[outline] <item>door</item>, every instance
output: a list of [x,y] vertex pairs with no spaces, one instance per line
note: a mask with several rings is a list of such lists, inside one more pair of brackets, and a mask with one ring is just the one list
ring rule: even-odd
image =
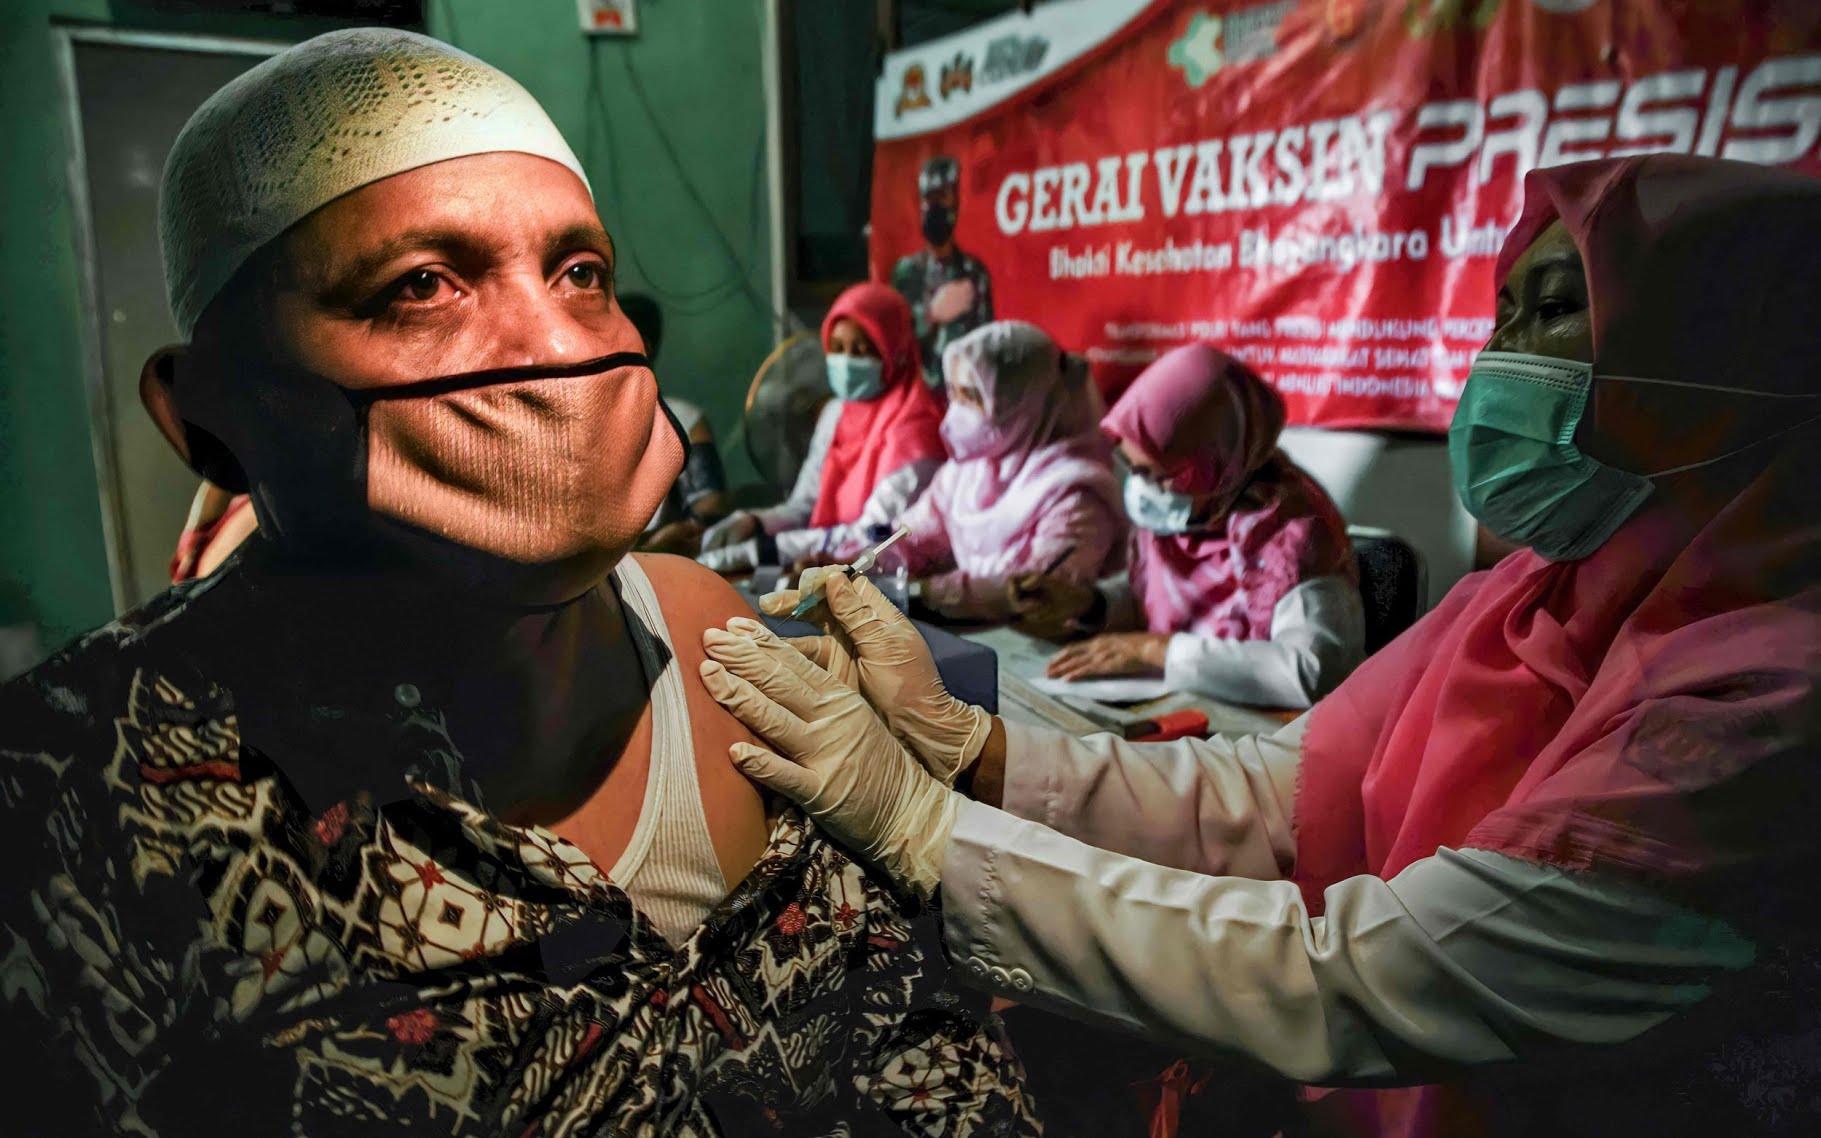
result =
[[91,423],[116,607],[130,608],[169,586],[168,563],[199,481],[177,457],[141,405],[137,387],[143,363],[154,350],[179,339],[166,301],[157,219],[158,190],[165,157],[188,116],[216,89],[285,45],[71,29],[65,33],[65,78],[75,145],[71,176],[88,312]]

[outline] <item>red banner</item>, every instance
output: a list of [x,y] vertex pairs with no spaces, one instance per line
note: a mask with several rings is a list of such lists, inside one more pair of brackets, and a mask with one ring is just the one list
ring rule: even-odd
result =
[[[873,272],[911,294],[930,348],[986,315],[1033,320],[1089,360],[1110,395],[1165,349],[1190,340],[1210,340],[1250,362],[1282,390],[1297,424],[1444,431],[1471,360],[1492,331],[1495,256],[1520,204],[1522,174],[1534,166],[1665,150],[1821,170],[1821,4],[1811,0],[1247,0],[1053,0],[954,37],[889,57],[878,90],[871,240]],[[945,168],[954,184],[955,231],[934,250],[926,200],[938,201]],[[944,278],[969,279],[967,291],[937,299]]]

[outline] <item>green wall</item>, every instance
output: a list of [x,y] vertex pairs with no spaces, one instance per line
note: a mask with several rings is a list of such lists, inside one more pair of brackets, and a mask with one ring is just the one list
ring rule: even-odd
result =
[[[0,133],[0,478],[0,624],[38,622],[48,647],[110,615],[111,605],[87,413],[72,219],[67,200],[64,127],[49,33],[51,0],[16,0],[0,7],[0,109],[7,125]],[[76,4],[55,4],[60,14],[99,16],[99,1],[76,13]]]
[[[540,100],[583,161],[604,222],[616,241],[619,289],[652,293],[665,308],[665,335],[657,371],[666,391],[695,402],[709,413],[735,483],[753,476],[735,431],[750,377],[773,344],[765,174],[765,101],[762,83],[763,0],[645,0],[639,5],[640,35],[624,39],[580,35],[573,0],[437,0],[429,9],[429,31],[507,71]],[[598,90],[591,96],[591,74],[598,77]]]
[[[571,0],[433,0],[427,30],[510,72],[540,99],[585,162],[602,214],[620,249],[620,288],[653,292],[666,307],[666,335],[659,371],[667,389],[707,409],[736,483],[750,473],[735,432],[746,384],[771,343],[765,185],[762,0],[646,0],[640,5],[641,35],[627,40],[591,40],[580,33]],[[0,259],[0,599],[0,624],[38,622],[48,649],[109,618],[112,610],[88,420],[73,219],[67,199],[65,127],[51,45],[52,21],[299,40],[333,25],[273,17],[178,17],[130,0],[5,0],[0,12]],[[591,97],[591,66],[598,75],[598,98]],[[756,298],[732,284],[743,276]]]

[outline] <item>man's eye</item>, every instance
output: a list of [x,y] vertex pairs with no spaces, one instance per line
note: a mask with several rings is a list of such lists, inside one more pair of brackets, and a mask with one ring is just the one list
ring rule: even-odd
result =
[[440,293],[445,282],[441,275],[429,269],[418,269],[405,274],[400,280],[397,296],[404,299],[414,301],[427,301],[435,299]]
[[606,282],[603,266],[587,262],[580,262],[566,269],[565,275],[569,282],[576,287],[587,289],[604,289]]

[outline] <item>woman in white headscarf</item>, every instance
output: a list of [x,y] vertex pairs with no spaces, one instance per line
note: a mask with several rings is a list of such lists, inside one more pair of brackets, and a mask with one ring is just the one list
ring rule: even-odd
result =
[[[1111,446],[1099,431],[1101,403],[1084,360],[1066,354],[1037,326],[1017,320],[986,324],[948,346],[943,365],[949,401],[940,429],[948,459],[915,504],[894,521],[911,532],[887,551],[880,565],[888,570],[900,566],[917,582],[912,589],[932,611],[954,619],[1001,620],[1013,615],[1012,581],[1023,574],[1046,573],[1059,580],[1093,582],[1121,561],[1125,532],[1118,487],[1111,468]],[[865,542],[838,551],[843,559],[859,554]]]

